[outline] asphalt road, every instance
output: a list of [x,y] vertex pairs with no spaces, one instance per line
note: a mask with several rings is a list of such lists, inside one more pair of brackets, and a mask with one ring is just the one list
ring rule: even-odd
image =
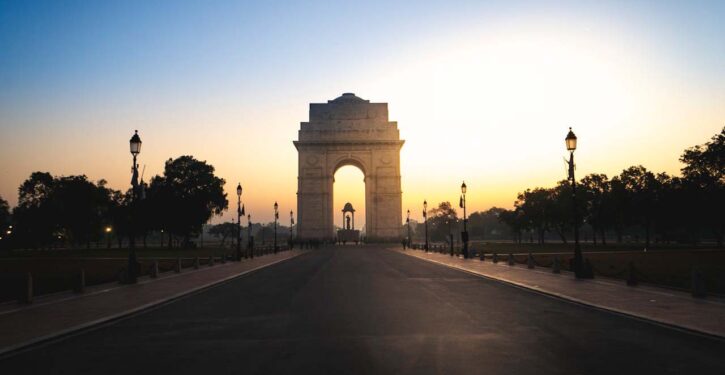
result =
[[725,374],[725,341],[693,335],[558,300],[378,248],[349,246],[320,250],[261,270],[231,282],[135,316],[0,361],[0,373],[187,374],[251,374],[351,374],[355,373],[454,374],[639,374],[683,373],[692,374]]

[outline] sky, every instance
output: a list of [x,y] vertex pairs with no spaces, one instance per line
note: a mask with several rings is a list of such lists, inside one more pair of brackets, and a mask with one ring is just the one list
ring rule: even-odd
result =
[[[403,211],[410,209],[418,221],[423,202],[457,201],[462,180],[468,185],[468,212],[513,205],[517,192],[536,186],[551,186],[566,176],[564,139],[570,125],[580,139],[576,155],[578,176],[596,172],[613,176],[632,164],[677,175],[681,166],[677,159],[685,148],[705,142],[725,125],[725,2],[673,1],[353,1],[252,2],[248,1],[0,1],[0,195],[15,206],[18,186],[34,171],[48,171],[55,175],[85,174],[92,180],[107,179],[111,188],[127,189],[130,179],[129,138],[137,128],[144,144],[139,159],[147,178],[162,173],[165,159],[188,154],[216,166],[216,173],[227,181],[226,190],[233,208],[237,181],[244,186],[243,200],[254,221],[272,220],[274,200],[279,202],[281,213],[296,210],[297,154],[292,142],[312,103],[326,102],[348,91],[373,102],[389,102],[390,121],[397,121],[404,144],[401,153]],[[364,218],[362,173],[352,167],[340,169],[335,177],[335,213],[349,200]],[[213,221],[230,220],[234,209]]]

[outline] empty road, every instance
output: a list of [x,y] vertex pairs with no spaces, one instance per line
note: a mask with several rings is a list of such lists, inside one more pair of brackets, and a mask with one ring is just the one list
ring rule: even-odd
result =
[[725,374],[725,341],[698,336],[591,309],[485,279],[372,246],[349,246],[320,249],[135,316],[0,360],[0,372],[7,374],[37,373],[150,374],[399,374],[659,374],[664,373]]

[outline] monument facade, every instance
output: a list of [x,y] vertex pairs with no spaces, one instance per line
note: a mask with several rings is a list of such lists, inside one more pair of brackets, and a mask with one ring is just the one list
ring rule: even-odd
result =
[[365,177],[365,223],[366,239],[373,241],[399,241],[402,222],[402,198],[400,168],[400,150],[404,142],[400,139],[397,123],[388,119],[388,103],[371,103],[350,93],[346,93],[326,103],[310,103],[309,121],[301,123],[297,141],[293,142],[298,152],[297,236],[301,239],[333,240],[335,235],[333,197],[334,174],[340,167],[351,165],[360,169]]

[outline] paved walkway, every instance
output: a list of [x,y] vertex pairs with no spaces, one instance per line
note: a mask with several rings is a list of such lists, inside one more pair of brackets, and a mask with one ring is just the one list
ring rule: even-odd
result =
[[529,269],[524,265],[509,266],[505,260],[495,264],[487,259],[484,263],[477,259],[466,260],[439,253],[428,253],[418,250],[410,250],[402,251],[396,248],[394,251],[439,264],[473,273],[488,278],[494,279],[568,300],[688,330],[725,338],[725,301],[694,298],[688,293],[647,286],[628,287],[621,281],[604,278],[589,280],[578,280],[569,272],[564,271],[560,274],[553,274],[550,268]]
[[0,355],[17,350],[28,345],[47,340],[104,322],[122,317],[209,287],[263,267],[289,259],[304,253],[304,251],[294,250],[267,255],[238,262],[217,263],[213,266],[203,266],[197,270],[186,268],[179,274],[167,274],[156,279],[146,279],[134,285],[109,284],[95,287],[87,293],[65,298],[50,298],[43,303],[42,299],[31,305],[14,307],[0,311]]

